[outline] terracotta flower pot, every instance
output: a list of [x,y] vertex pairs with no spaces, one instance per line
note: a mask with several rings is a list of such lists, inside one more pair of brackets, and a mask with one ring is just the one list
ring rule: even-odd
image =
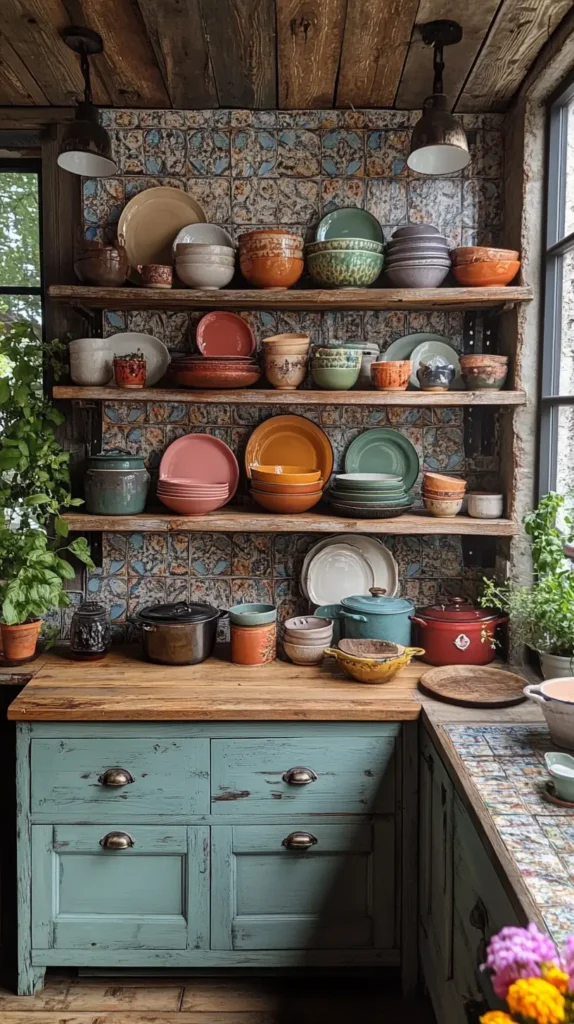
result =
[[38,619],[33,622],[15,625],[0,624],[0,628],[4,658],[8,663],[19,664],[33,660],[36,656],[37,643],[43,621]]
[[146,363],[145,359],[131,359],[115,357],[113,361],[115,382],[118,387],[133,389],[139,389],[145,387],[146,377]]
[[371,377],[374,388],[380,390],[406,390],[410,381],[412,366],[410,359],[401,361],[375,362],[371,363]]
[[231,658],[233,663],[245,665],[261,665],[273,661],[276,656],[276,621],[260,626],[242,627],[231,623]]

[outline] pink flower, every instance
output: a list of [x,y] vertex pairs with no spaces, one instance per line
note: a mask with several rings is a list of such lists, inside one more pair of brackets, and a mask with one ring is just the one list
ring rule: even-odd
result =
[[[542,973],[542,965],[549,962],[558,962],[557,951],[551,939],[539,931],[535,923],[530,923],[526,929],[510,926],[504,928],[489,941],[486,962],[483,966],[492,972],[492,982],[494,991],[498,999],[505,1000],[510,985],[520,978],[540,977]],[[574,936],[571,947],[571,956],[572,970],[574,974]]]
[[569,977],[569,982],[568,989],[570,992],[574,991],[574,934],[567,937],[564,948],[564,968]]

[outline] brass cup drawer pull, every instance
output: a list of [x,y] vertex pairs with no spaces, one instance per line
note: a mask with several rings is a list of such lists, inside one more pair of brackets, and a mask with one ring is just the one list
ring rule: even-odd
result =
[[115,766],[107,769],[99,776],[98,781],[102,785],[110,787],[121,787],[136,782],[133,776],[127,769]]
[[127,833],[117,831],[113,831],[106,834],[99,842],[100,846],[109,850],[123,850],[134,847],[135,843],[133,837]]
[[296,766],[285,772],[282,777],[284,782],[291,785],[306,785],[317,781],[318,776],[312,769],[302,766]]
[[309,849],[318,843],[318,840],[312,833],[296,831],[289,834],[282,842],[282,846],[291,850],[304,851]]

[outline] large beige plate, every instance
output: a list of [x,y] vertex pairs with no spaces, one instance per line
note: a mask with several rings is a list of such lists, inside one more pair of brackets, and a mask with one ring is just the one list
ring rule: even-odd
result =
[[122,212],[118,226],[118,240],[125,245],[129,262],[132,267],[148,264],[172,265],[172,246],[175,238],[180,231],[191,223],[206,222],[206,216],[201,206],[188,194],[180,189],[166,186],[151,188],[140,193],[131,199]]

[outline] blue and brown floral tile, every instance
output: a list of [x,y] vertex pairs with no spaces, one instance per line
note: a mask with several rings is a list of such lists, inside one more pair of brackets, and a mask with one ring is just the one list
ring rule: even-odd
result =
[[264,128],[272,131],[276,128],[278,115],[277,111],[271,110],[232,110],[230,113],[230,123],[232,128]]
[[364,315],[363,328],[365,341],[377,344],[382,352],[393,342],[407,333],[407,313],[400,311],[366,311]]
[[299,615],[304,615],[309,613],[309,603],[302,594],[298,581],[293,579],[276,579],[274,582],[273,595],[274,601],[277,607],[277,618],[279,623],[284,622],[288,618]]
[[167,555],[168,551],[167,534],[139,533],[130,533],[128,539],[128,573],[129,577],[138,576],[164,576],[167,572]]
[[190,412],[194,407],[186,403],[172,402],[148,402],[146,405],[145,418],[150,425],[169,423],[187,425]]
[[[366,209],[383,225],[397,225],[407,223],[410,211],[408,202],[407,181],[402,179],[386,178],[366,178]],[[392,232],[386,231],[384,236],[387,240]]]
[[190,178],[186,183],[186,190],[203,208],[208,221],[224,225],[233,237],[234,229],[230,223],[232,219],[231,196],[231,181],[223,176],[218,178]]
[[170,576],[189,577],[190,571],[190,535],[183,533],[169,533],[167,539],[166,570],[166,575]]
[[179,129],[169,128],[151,128],[143,133],[143,148],[145,173],[151,175],[170,175],[181,176],[185,174],[186,168],[186,140],[185,133]]
[[304,560],[308,552],[317,543],[317,537],[306,534],[278,534],[273,537],[273,577],[299,580]]
[[117,226],[124,204],[125,198],[123,178],[106,178],[94,179],[84,179],[83,186],[83,210],[85,230],[85,237],[90,238],[111,241],[115,240],[117,233]]
[[104,533],[102,539],[102,566],[101,573],[104,577],[123,576],[127,574],[128,550],[128,535],[119,533]]
[[430,223],[439,228],[446,237],[451,247],[460,245],[462,198],[462,180],[455,178],[421,178],[409,178],[408,187],[409,219],[411,223]]
[[344,178],[336,177],[328,178],[322,177],[321,182],[321,215],[323,216],[339,208],[350,207],[365,208],[365,181],[361,178]]
[[190,535],[189,542],[190,575],[197,578],[231,576],[232,545],[231,536],[222,534],[198,533]]
[[254,578],[239,578],[233,577],[231,580],[231,598],[232,604],[249,603],[270,604],[274,604],[274,588],[272,579]]
[[500,181],[476,178],[472,178],[462,183],[462,226],[467,227],[473,227],[479,225],[483,228],[496,228],[500,226],[502,215],[502,203]]
[[279,214],[277,181],[272,179],[247,178],[249,179],[235,179],[232,183],[232,217],[236,225],[258,225],[262,223],[276,223],[283,218]]
[[115,576],[109,578],[96,575],[89,575],[87,585],[87,599],[103,604],[108,612],[112,624],[125,621],[127,613],[128,589],[128,582],[125,577]]
[[185,190],[185,178],[173,176],[159,177],[142,176],[140,177],[124,177],[125,191],[125,200],[128,201],[136,195],[151,188],[158,187],[170,187]]
[[404,176],[408,173],[407,162],[410,145],[410,132],[405,129],[400,130],[372,131],[366,133],[366,174],[372,178],[380,178]]
[[231,136],[231,171],[234,177],[241,178],[276,176],[277,172],[277,138],[275,133],[265,129],[243,128],[233,129]]
[[111,401],[103,404],[102,411],[103,421],[104,425],[127,425],[132,426],[138,424],[144,424],[149,418],[149,411],[146,407],[146,403],[129,402],[121,401]]
[[341,129],[322,132],[322,173],[330,177],[364,176],[365,171],[364,132]]
[[116,333],[126,331],[126,313],[115,311],[104,311],[102,318],[102,331],[103,337],[108,337]]
[[462,474],[465,469],[465,459],[463,435],[462,429],[455,427],[438,428],[433,426],[425,428],[424,435],[424,469],[429,471]]
[[271,534],[249,533],[245,534],[237,533],[232,535],[232,552],[231,575],[235,577],[267,577],[272,575],[272,562],[273,538]]
[[194,602],[207,603],[212,605],[217,608],[225,610],[232,606],[233,602],[231,594],[231,580],[223,577],[207,578],[196,577],[189,580],[189,600]]
[[144,173],[145,166],[143,132],[139,129],[117,129],[110,132],[110,136],[112,151],[112,156],[120,175]]
[[284,129],[277,134],[277,160],[275,169],[278,175],[301,177],[315,177],[321,173],[321,141],[317,132],[301,129]]
[[319,179],[296,178],[282,177],[277,179],[277,197],[279,218],[284,225],[315,225],[319,220],[321,208],[320,188]]
[[187,132],[187,153],[186,172],[188,177],[215,177],[229,173],[231,157],[230,152],[230,136],[227,131],[219,130],[198,130]]

